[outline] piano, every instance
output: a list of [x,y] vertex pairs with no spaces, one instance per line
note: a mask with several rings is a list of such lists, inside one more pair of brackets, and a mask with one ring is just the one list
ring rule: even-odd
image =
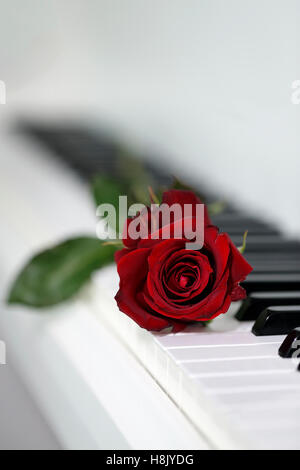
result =
[[[217,214],[212,219],[221,229],[228,232],[236,243],[240,242],[244,230],[249,229],[246,257],[255,269],[244,284],[249,298],[242,303],[232,304],[229,312],[217,318],[207,327],[191,325],[181,333],[153,333],[143,330],[118,310],[113,298],[119,285],[115,266],[106,267],[94,276],[91,284],[74,300],[56,308],[40,312],[17,307],[4,307],[0,320],[1,330],[5,332],[9,354],[15,358],[23,377],[64,448],[73,449],[300,449],[300,375],[297,348],[290,355],[300,324],[300,240],[285,237],[277,227],[229,204],[223,213]],[[82,128],[26,123],[19,127],[22,131],[13,144],[5,142],[8,159],[1,163],[1,187],[5,189],[6,198],[0,202],[0,216],[5,222],[2,236],[4,249],[0,269],[1,275],[11,281],[29,254],[60,238],[86,230],[90,232],[95,225],[95,213],[87,191],[87,182],[94,173],[102,172],[119,177],[115,164],[116,150],[114,143]],[[149,165],[149,170],[160,183],[167,184],[169,176]],[[10,181],[18,185],[17,193]],[[22,172],[15,171],[21,164]]]

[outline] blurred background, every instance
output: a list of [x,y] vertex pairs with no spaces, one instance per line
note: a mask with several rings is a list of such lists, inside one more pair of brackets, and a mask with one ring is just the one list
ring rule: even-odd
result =
[[[300,5],[297,0],[188,0],[27,0],[0,0],[0,79],[6,83],[6,105],[0,105],[0,187],[2,200],[0,242],[4,249],[1,253],[0,282],[3,296],[9,279],[32,250],[57,238],[92,226],[93,212],[85,192],[86,179],[78,191],[68,174],[63,184],[53,165],[51,150],[66,147],[65,153],[71,153],[80,147],[74,166],[88,177],[89,173],[81,159],[86,145],[103,149],[110,156],[119,144],[130,146],[138,156],[164,168],[156,177],[174,175],[232,202],[237,206],[277,224],[288,234],[300,234],[299,206],[300,148],[299,129],[300,107],[291,103],[292,82],[300,78],[299,31]],[[59,444],[22,381],[18,368],[14,366],[12,345],[0,323],[0,338],[8,343],[8,364],[0,367],[0,415],[8,418],[0,422],[0,448],[33,447],[59,448]],[[26,191],[30,191],[40,208],[39,219],[30,219],[30,208],[26,201]],[[11,251],[6,241],[17,237],[13,226],[18,228],[20,237],[27,226],[27,241],[23,249],[17,242]],[[59,197],[64,199],[65,206],[76,201],[76,209],[67,215],[53,213],[53,205],[60,206]],[[106,136],[102,143],[87,144],[80,132],[87,129],[95,137]],[[48,148],[47,158],[39,160],[41,139]],[[68,144],[61,143],[62,135],[67,135]],[[33,144],[32,136],[39,137]]]

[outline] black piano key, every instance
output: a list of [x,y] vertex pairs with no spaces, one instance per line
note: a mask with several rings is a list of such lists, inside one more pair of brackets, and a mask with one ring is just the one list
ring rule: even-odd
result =
[[[264,253],[270,251],[288,252],[293,253],[298,250],[300,253],[300,244],[299,240],[295,240],[285,239],[280,236],[264,236],[248,235],[246,248],[247,252],[262,252]],[[242,244],[241,238],[234,236],[232,239],[233,243],[238,246]]]
[[[219,227],[220,230],[229,234],[231,238],[233,238],[239,236],[241,240],[243,236],[245,232],[245,231],[249,229],[246,227],[236,226],[226,226],[220,224]],[[276,236],[280,235],[280,233],[276,228],[270,227],[261,227],[260,226],[253,228],[253,226],[250,230],[250,235],[267,236]]]
[[292,330],[296,328],[300,327],[300,305],[295,305],[291,306],[279,306],[269,307],[262,312],[257,319],[251,331],[257,336],[277,335],[281,335],[288,334]]
[[300,260],[296,259],[279,260],[275,259],[265,259],[261,260],[257,259],[253,259],[250,264],[251,264],[255,273],[295,273],[300,272]]
[[300,273],[284,273],[280,274],[266,273],[251,273],[241,284],[245,289],[248,294],[253,292],[284,291],[300,291]]
[[290,332],[284,340],[280,347],[278,352],[280,357],[287,358],[296,357],[300,357],[300,328],[296,328]]
[[255,219],[246,215],[236,212],[221,212],[220,214],[211,216],[213,223],[219,227],[223,231],[232,231],[236,233],[243,233],[246,229],[250,233],[259,235],[260,234],[278,235],[280,233],[278,229],[272,225],[265,223],[258,219]]
[[272,256],[268,256],[267,257],[268,253],[260,254],[264,256],[252,256],[252,253],[245,252],[244,256],[254,269],[257,268],[259,272],[268,272],[275,271],[277,267],[279,272],[284,271],[288,272],[287,268],[291,267],[291,272],[297,272],[297,269],[300,269],[300,257],[298,252],[292,253],[277,253]]
[[251,293],[243,303],[240,308],[235,317],[240,321],[253,321],[257,319],[261,312],[270,306],[281,306],[294,305],[298,303],[300,304],[300,291],[283,291],[279,292],[255,292]]
[[224,221],[220,220],[213,216],[212,217],[213,223],[222,228],[222,229],[226,229],[230,230],[231,229],[243,231],[243,230],[247,230],[251,233],[262,232],[268,232],[271,230],[272,232],[276,230],[274,227],[263,223],[258,220],[251,220],[244,217],[238,217],[229,221]]
[[242,239],[245,231],[248,231],[248,237],[258,236],[261,237],[277,237],[282,236],[278,229],[272,226],[262,224],[258,222],[251,226],[238,223],[239,224],[223,223],[216,223],[213,219],[213,221],[218,227],[221,232],[225,232],[229,234],[231,238],[234,238],[235,240]]
[[277,274],[286,273],[299,273],[300,275],[300,263],[291,264],[285,263],[287,264],[270,263],[263,264],[253,263],[252,265],[254,274],[255,273],[279,273]]
[[[103,174],[121,180],[124,178],[122,160],[124,161],[124,156],[122,156],[122,145],[108,136],[100,133],[93,132],[88,129],[78,126],[43,126],[36,123],[22,123],[19,127],[24,134],[34,138],[51,151],[57,157],[78,173],[80,177],[90,181],[96,174]],[[143,165],[150,178],[159,186],[166,187],[170,187],[173,182],[173,177],[167,172],[159,166],[154,165],[145,159]],[[130,159],[136,159],[132,155]],[[138,157],[135,161],[139,162]]]
[[268,226],[264,222],[258,219],[251,216],[246,215],[243,213],[236,211],[232,212],[221,212],[218,214],[212,216],[213,223],[237,227],[243,225],[245,226],[262,227]]
[[297,369],[299,372],[300,370],[300,362]]
[[276,251],[254,252],[247,252],[247,248],[244,254],[248,261],[253,263],[257,262],[261,263],[270,262],[268,263],[274,262],[278,262],[282,263],[287,262],[294,262],[292,263],[300,262],[300,250],[293,252],[280,252]]
[[53,126],[40,126],[37,124],[24,124],[21,129],[25,134],[34,138],[51,151],[56,156],[66,163],[82,177],[86,179],[91,179],[95,174],[102,173],[112,176],[117,176],[117,161],[118,149],[117,145],[105,137],[100,135],[96,136],[87,130],[83,128],[61,126],[57,127]]

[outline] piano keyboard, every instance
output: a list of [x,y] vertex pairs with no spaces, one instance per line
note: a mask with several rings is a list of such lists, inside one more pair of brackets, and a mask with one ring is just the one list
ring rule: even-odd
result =
[[[298,337],[295,328],[300,327],[300,241],[287,239],[273,226],[239,211],[229,206],[225,212],[213,217],[214,223],[230,234],[235,243],[241,244],[241,237],[245,230],[249,230],[246,257],[255,269],[243,284],[249,295],[244,303],[232,306],[228,313],[217,318],[207,328],[191,325],[184,332],[176,334],[157,333],[153,334],[143,330],[118,310],[113,298],[119,284],[115,267],[104,268],[95,278],[91,297],[88,301],[101,321],[105,322],[142,364],[199,431],[206,436],[212,447],[227,448],[300,449],[300,377],[297,350],[293,346]],[[25,128],[28,134],[38,139],[51,151],[86,179],[101,171],[119,178],[115,145],[79,129],[58,130],[54,128],[46,129],[31,125]],[[168,182],[169,177],[151,166],[150,170],[162,184]]]
[[113,299],[118,287],[118,279],[115,267],[109,267],[102,270],[95,279],[92,304],[96,314],[101,322],[105,322],[132,352],[199,431],[204,435],[214,448],[269,449],[300,449],[299,433],[300,429],[300,375],[296,370],[299,362],[297,358],[284,359],[277,353],[286,335],[256,336],[252,333],[253,321],[240,322],[234,317],[240,305],[233,305],[228,313],[214,320],[209,327],[190,326],[184,332],[175,334],[165,333],[150,333],[141,329],[117,309]]

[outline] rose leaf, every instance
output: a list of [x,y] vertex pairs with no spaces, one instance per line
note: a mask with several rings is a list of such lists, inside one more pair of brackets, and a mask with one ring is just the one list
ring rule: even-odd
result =
[[58,304],[74,296],[89,279],[92,273],[105,265],[113,262],[114,254],[116,247],[107,245],[105,247],[102,241],[96,238],[88,237],[81,237],[68,240],[35,256],[23,269],[14,283],[7,300],[11,304],[21,304],[39,308],[46,307]]

